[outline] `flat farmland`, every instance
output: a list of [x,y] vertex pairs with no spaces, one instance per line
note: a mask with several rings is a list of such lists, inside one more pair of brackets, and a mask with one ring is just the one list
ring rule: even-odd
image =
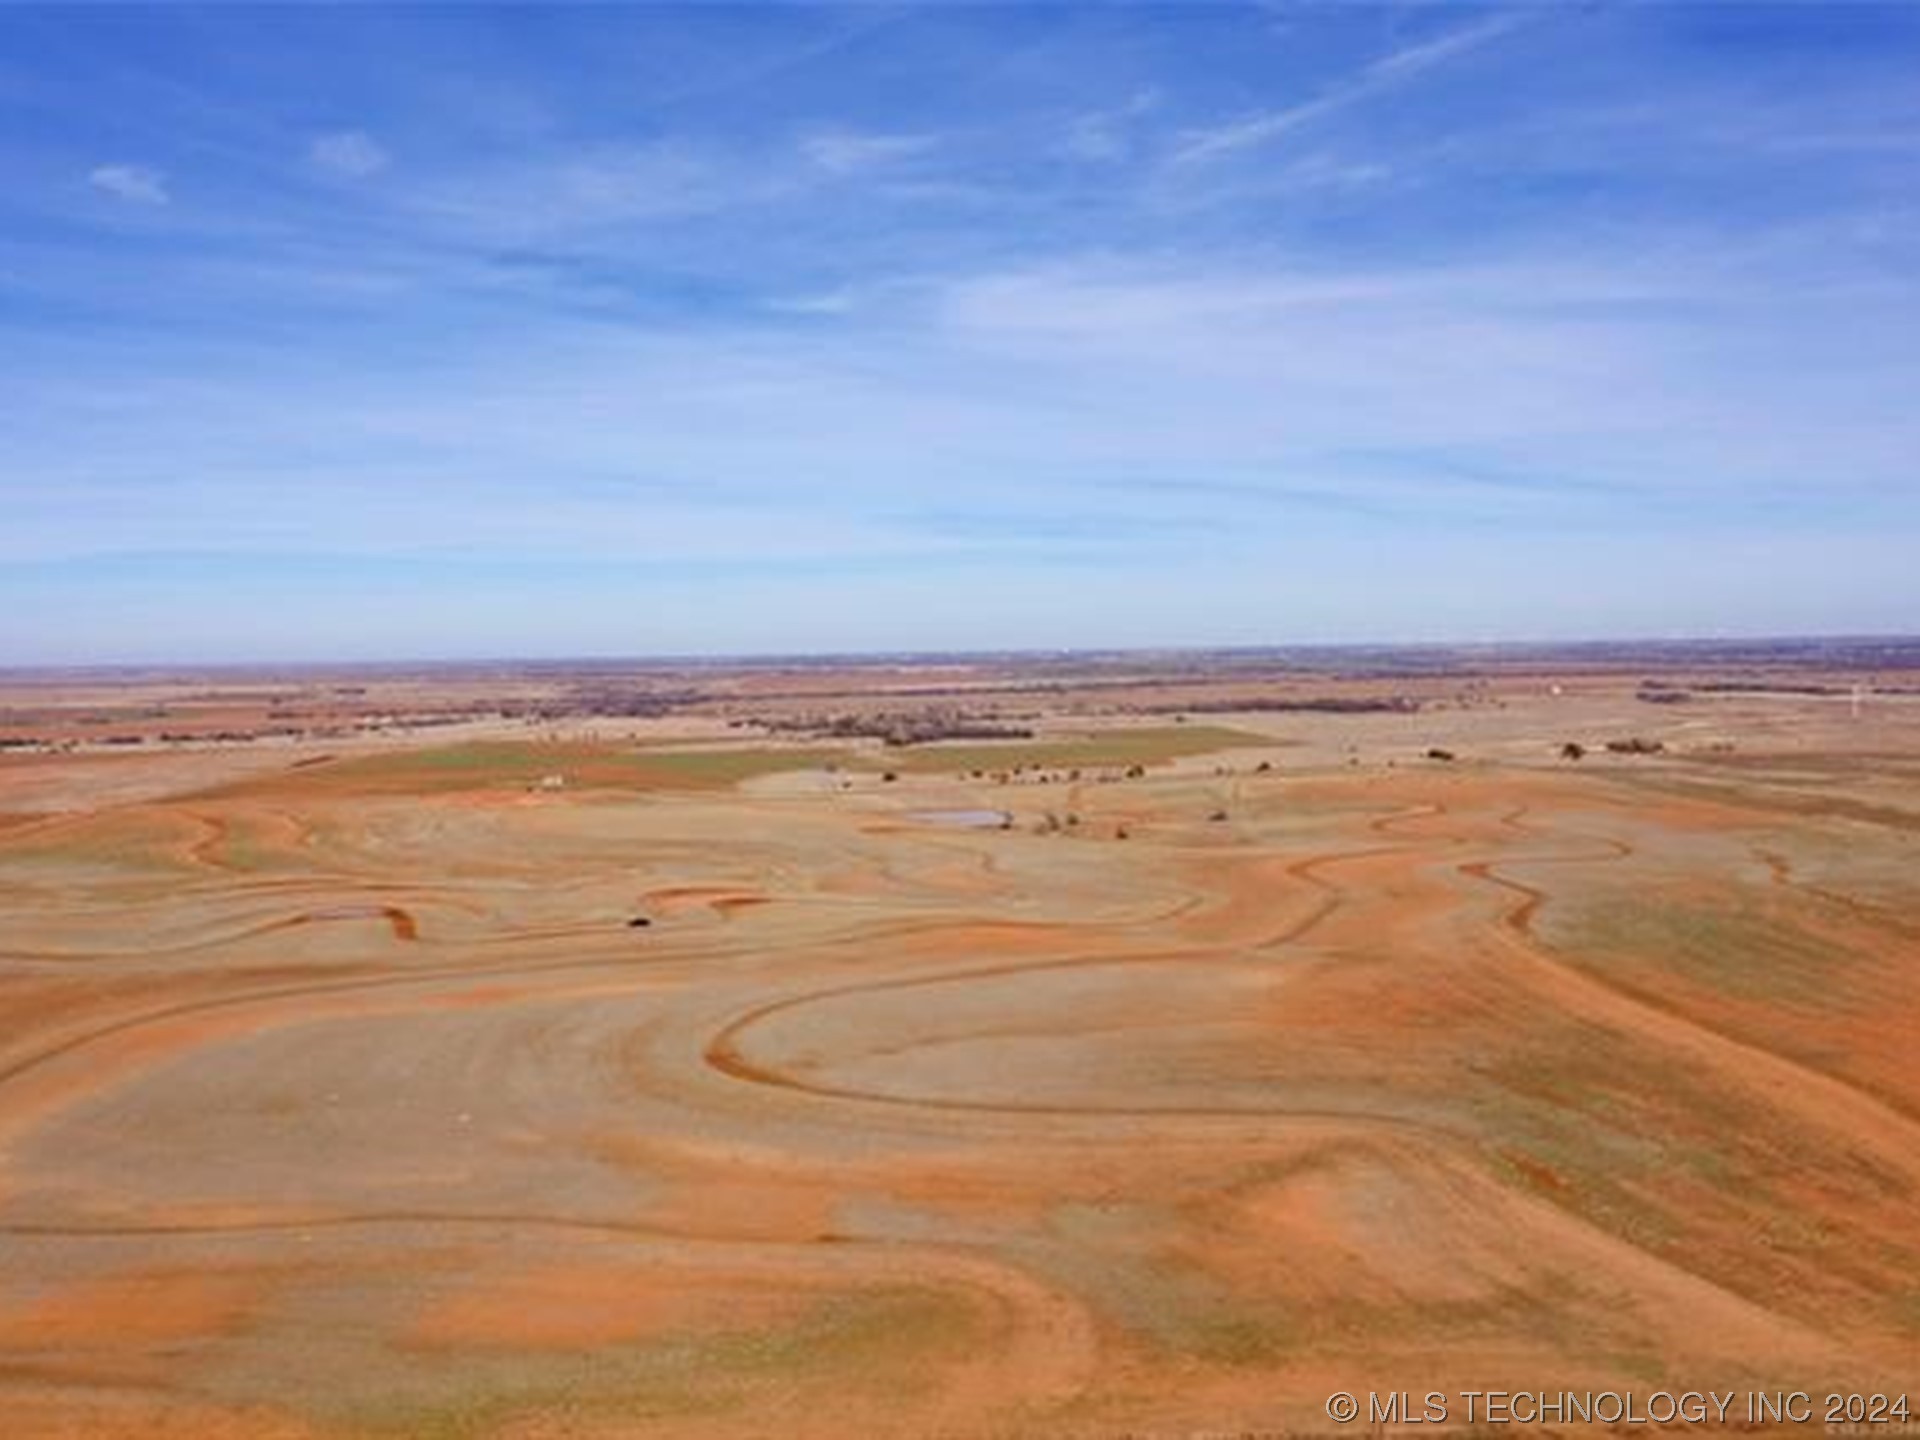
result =
[[[1188,718],[1030,702],[1026,737],[899,746],[686,716],[625,726],[554,721],[395,739],[19,752],[0,762],[0,1408],[8,1435],[348,1436],[1133,1435],[1322,1430],[1332,1390],[1920,1390],[1920,707],[1891,695],[1865,710],[1778,693],[1646,706],[1616,677],[1494,677],[1489,693],[1380,711],[1237,709],[1240,681]],[[1608,752],[1627,733],[1660,739],[1657,753]]]

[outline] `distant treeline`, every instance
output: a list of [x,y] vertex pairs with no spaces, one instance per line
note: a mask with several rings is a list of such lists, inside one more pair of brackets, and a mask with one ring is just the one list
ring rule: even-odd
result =
[[829,717],[763,718],[753,722],[770,731],[798,732],[822,739],[873,738],[895,747],[951,740],[1021,740],[1034,738],[1035,732],[1029,727],[1005,724],[996,719],[952,713],[929,712],[915,713],[845,714]]
[[1207,714],[1245,712],[1298,712],[1344,714],[1379,713],[1415,714],[1421,707],[1419,700],[1404,696],[1385,697],[1316,697],[1300,698],[1264,697],[1200,701],[1184,704],[1160,704],[1138,707],[1141,713],[1154,714],[1187,713]]
[[1859,686],[1832,683],[1772,681],[1764,679],[1742,680],[1715,680],[1680,683],[1649,679],[1641,682],[1639,698],[1655,703],[1672,703],[1693,693],[1714,694],[1776,694],[1833,697],[1849,696],[1858,688],[1861,693],[1885,696],[1903,696],[1920,694],[1920,687],[1887,685]]

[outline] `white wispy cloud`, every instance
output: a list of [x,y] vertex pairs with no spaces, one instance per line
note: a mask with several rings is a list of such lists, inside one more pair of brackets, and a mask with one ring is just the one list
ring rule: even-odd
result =
[[936,138],[928,135],[877,133],[835,129],[818,131],[805,136],[800,143],[801,152],[814,167],[835,175],[851,175],[882,167],[923,154],[938,144]]
[[[240,552],[271,538],[353,554],[379,549],[626,558],[643,561],[886,558],[929,537],[897,535],[902,510],[1084,513],[1124,524],[1175,522],[1243,495],[1235,520],[1253,533],[1283,505],[1354,506],[1413,522],[1519,515],[1585,522],[1616,507],[1803,496],[1814,473],[1827,506],[1904,494],[1920,424],[1905,412],[1917,368],[1894,319],[1863,326],[1861,297],[1796,296],[1775,269],[1741,272],[1725,259],[1657,262],[1594,254],[1584,260],[1516,257],[1467,266],[1299,267],[1273,262],[1151,263],[1106,257],[940,277],[870,296],[831,326],[768,323],[757,317],[629,329],[556,317],[529,321],[441,366],[393,357],[323,377],[294,357],[247,353],[192,374],[134,374],[138,383],[37,385],[29,424],[0,441],[0,473],[37,477],[37,494],[18,486],[0,561],[170,545]],[[1164,492],[1130,489],[1111,505],[1088,488],[1160,477]],[[329,449],[310,455],[316,414],[324,414]],[[270,503],[259,499],[263,464],[276,476]],[[793,307],[837,313],[839,296]]]
[[1136,91],[1123,105],[1081,114],[1071,120],[1059,148],[1068,157],[1089,162],[1106,163],[1121,161],[1131,155],[1136,147],[1135,123],[1160,104],[1160,92],[1150,87]]
[[[1792,84],[1733,84],[1699,40],[1625,13],[1577,28],[1545,14],[1421,9],[1410,32],[1306,0],[1268,16],[1207,7],[1189,27],[1126,19],[1011,43],[994,16],[863,38],[858,60],[807,33],[731,27],[715,74],[666,45],[643,76],[608,45],[606,86],[510,65],[422,97],[444,35],[356,110],[294,130],[186,74],[171,112],[142,86],[111,99],[194,149],[171,211],[166,177],[111,152],[46,151],[43,206],[62,220],[0,235],[0,288],[29,300],[0,369],[17,421],[0,428],[0,567],[51,577],[0,602],[0,651],[113,649],[138,614],[150,641],[222,633],[204,615],[270,616],[260,648],[364,634],[427,651],[451,643],[640,646],[634,615],[674,616],[661,644],[863,642],[940,643],[928,616],[954,614],[952,639],[1067,640],[1189,638],[1274,628],[1522,625],[1713,621],[1715,594],[1775,604],[1795,624],[1920,612],[1909,556],[1919,519],[1917,219],[1903,182],[1917,124],[1898,48]],[[332,556],[343,584],[292,625],[276,605],[235,603],[281,553]],[[437,632],[384,593],[360,615],[336,604],[371,569],[396,583],[418,560]],[[1796,544],[1821,584],[1863,598],[1797,613],[1777,582]],[[551,567],[482,616],[467,567],[538,565]],[[1229,47],[1268,48],[1286,23],[1286,66],[1220,67]],[[930,565],[979,565],[957,607]],[[316,205],[298,175],[374,203]],[[86,632],[75,605],[118,575]],[[1267,72],[1294,77],[1284,91],[1231,90]],[[1571,201],[1557,183],[1572,174],[1607,180]],[[1511,589],[1491,584],[1500,565],[1533,566]],[[154,613],[147,592],[173,588],[179,609]],[[497,90],[513,114],[475,116]]]
[[1259,112],[1225,124],[1190,132],[1171,158],[1178,165],[1214,159],[1260,145],[1361,102],[1381,92],[1492,43],[1527,22],[1528,15],[1512,11],[1457,28],[1433,39],[1402,47],[1372,61],[1347,80],[1306,101],[1283,108]]
[[89,173],[88,180],[96,189],[128,203],[150,205],[166,205],[170,200],[163,173],[151,168],[128,164],[114,163],[98,166]]
[[324,134],[314,137],[309,148],[310,159],[319,168],[346,178],[356,179],[370,176],[386,168],[390,162],[390,155],[371,137],[359,129]]
[[769,168],[751,166],[726,150],[673,139],[534,152],[428,177],[403,202],[433,234],[479,245],[580,242],[640,225],[715,214],[762,205],[791,186],[790,178]]
[[779,313],[806,316],[837,316],[850,314],[856,307],[857,299],[852,289],[844,287],[836,290],[779,297],[769,302],[769,308]]

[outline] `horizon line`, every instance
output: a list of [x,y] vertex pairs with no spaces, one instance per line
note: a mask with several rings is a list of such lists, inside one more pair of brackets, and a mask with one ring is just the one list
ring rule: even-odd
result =
[[546,656],[516,655],[449,657],[195,660],[117,660],[0,664],[0,677],[213,671],[228,672],[493,668],[559,668],[614,665],[641,666],[749,667],[797,664],[1014,661],[1186,656],[1277,656],[1304,652],[1328,655],[1467,652],[1548,653],[1613,647],[1682,650],[1710,647],[1920,646],[1920,630],[1885,632],[1795,632],[1762,634],[1596,635],[1574,638],[1419,640],[1291,641],[1225,644],[1193,643],[1089,646],[747,651],[589,653]]

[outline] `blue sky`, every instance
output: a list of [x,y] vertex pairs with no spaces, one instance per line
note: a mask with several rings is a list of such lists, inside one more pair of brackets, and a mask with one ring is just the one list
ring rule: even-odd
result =
[[1142,7],[0,8],[0,663],[430,657],[1898,631],[1920,624],[1920,7],[1766,4],[1296,5]]

